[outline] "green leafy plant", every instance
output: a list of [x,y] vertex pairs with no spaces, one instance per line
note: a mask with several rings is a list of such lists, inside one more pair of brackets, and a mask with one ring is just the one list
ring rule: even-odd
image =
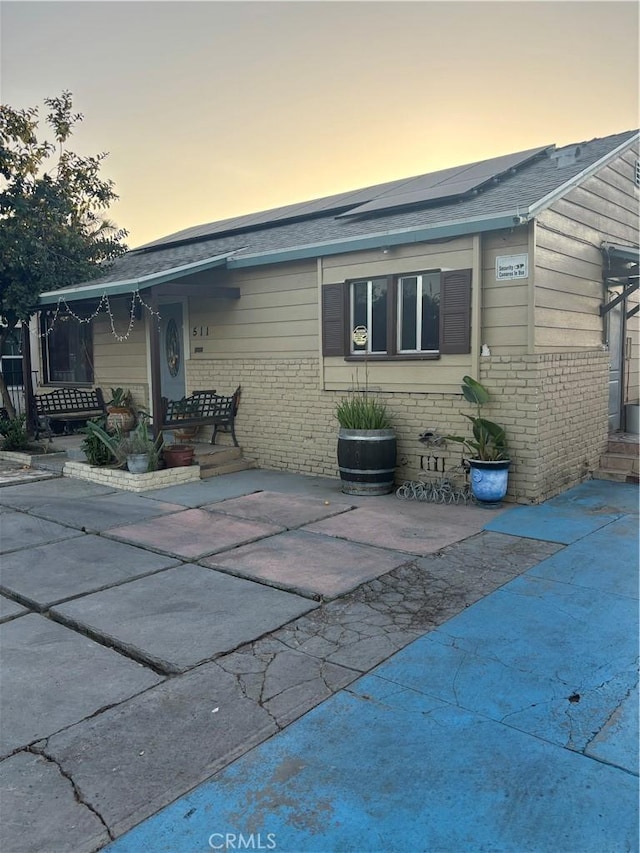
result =
[[126,409],[130,408],[132,401],[132,396],[130,391],[126,390],[121,387],[111,388],[111,400],[108,401],[107,406],[111,408]]
[[85,427],[80,430],[85,436],[81,448],[85,454],[90,465],[95,466],[106,466],[115,463],[116,458],[113,452],[102,440],[99,436],[98,431],[100,429],[104,430],[106,423],[106,418],[99,418],[88,421]]
[[7,417],[0,418],[0,434],[2,437],[2,449],[8,451],[21,451],[29,448],[29,438],[26,426],[26,419],[25,414],[12,419]]
[[351,393],[345,398],[339,402],[336,408],[336,416],[341,427],[347,429],[391,429],[391,422],[385,405],[375,398],[370,396],[367,392],[356,391]]
[[489,401],[490,395],[486,388],[480,383],[468,376],[464,376],[461,388],[464,398],[469,402],[476,405],[477,412],[475,416],[464,414],[465,417],[471,421],[473,438],[449,435],[444,437],[449,441],[461,443],[473,454],[473,458],[483,461],[499,461],[508,459],[506,437],[504,428],[493,422],[481,417],[481,407]]
[[[83,119],[81,113],[74,113],[72,94],[64,90],[59,96],[45,99],[45,116],[41,119],[37,108],[18,109],[2,103],[0,109],[0,352],[9,337],[38,310],[38,298],[42,292],[87,281],[107,273],[110,263],[125,253],[127,248],[123,241],[127,231],[117,229],[106,215],[111,203],[117,200],[113,182],[99,176],[106,153],[89,156],[80,155],[67,148],[70,138]],[[4,378],[0,371],[0,397],[11,418],[15,418],[16,412]]]
[[[148,472],[157,469],[162,446],[162,434],[156,440],[149,433],[148,417],[141,416],[137,425],[129,434],[125,434],[118,430],[113,435],[107,432],[104,424],[94,420],[87,422],[86,431],[92,443],[99,442],[109,454],[110,461],[114,461],[119,467],[125,467],[127,456],[137,454],[149,454]],[[83,448],[89,460],[89,454],[83,443]]]

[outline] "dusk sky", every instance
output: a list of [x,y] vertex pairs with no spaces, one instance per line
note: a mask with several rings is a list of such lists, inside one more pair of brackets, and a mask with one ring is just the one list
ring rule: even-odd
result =
[[0,2],[2,102],[15,107],[42,106],[43,99],[69,89],[85,120],[70,146],[81,153],[111,152],[102,173],[114,180],[120,199],[109,216],[129,232],[130,247],[190,226],[546,144],[567,144],[638,127],[638,5],[634,2],[454,2],[141,2]]

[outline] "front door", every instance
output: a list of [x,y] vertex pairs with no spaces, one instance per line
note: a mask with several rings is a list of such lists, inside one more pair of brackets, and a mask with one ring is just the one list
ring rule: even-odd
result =
[[[624,317],[625,301],[623,301],[606,313],[606,334],[610,360],[609,369],[609,431],[614,432],[621,427],[622,394],[623,386],[623,349]],[[610,293],[610,298],[614,298],[618,294],[614,291]]]
[[186,386],[185,378],[183,312],[181,303],[173,303],[159,305],[160,318],[160,359],[161,395],[171,400],[178,400],[185,396]]

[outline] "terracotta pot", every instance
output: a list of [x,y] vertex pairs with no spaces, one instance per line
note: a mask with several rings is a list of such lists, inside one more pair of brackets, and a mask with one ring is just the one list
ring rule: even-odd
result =
[[108,409],[107,420],[107,431],[114,432],[118,429],[122,432],[129,432],[134,428],[136,421],[135,415],[128,408],[117,408],[113,407]]
[[166,468],[187,466],[192,465],[194,453],[194,448],[184,445],[172,445],[164,449],[163,454]]

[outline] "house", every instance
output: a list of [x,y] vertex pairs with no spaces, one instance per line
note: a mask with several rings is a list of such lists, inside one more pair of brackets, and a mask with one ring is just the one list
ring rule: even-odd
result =
[[[311,201],[187,229],[131,250],[100,280],[40,295],[40,392],[63,384],[129,387],[159,422],[162,396],[177,400],[191,391],[214,388],[228,394],[240,384],[244,393],[236,428],[245,454],[263,467],[335,476],[336,401],[357,383],[376,390],[392,413],[399,440],[398,480],[415,479],[423,470],[446,471],[460,464],[460,446],[428,448],[417,439],[425,431],[448,435],[467,429],[459,383],[467,373],[487,385],[493,398],[486,415],[506,426],[513,461],[509,497],[518,502],[540,502],[579,481],[596,468],[610,432],[623,428],[630,405],[638,403],[638,206],[640,175],[637,131],[630,131],[559,148],[551,145]],[[352,330],[361,325],[368,330],[367,343],[354,343]]]

